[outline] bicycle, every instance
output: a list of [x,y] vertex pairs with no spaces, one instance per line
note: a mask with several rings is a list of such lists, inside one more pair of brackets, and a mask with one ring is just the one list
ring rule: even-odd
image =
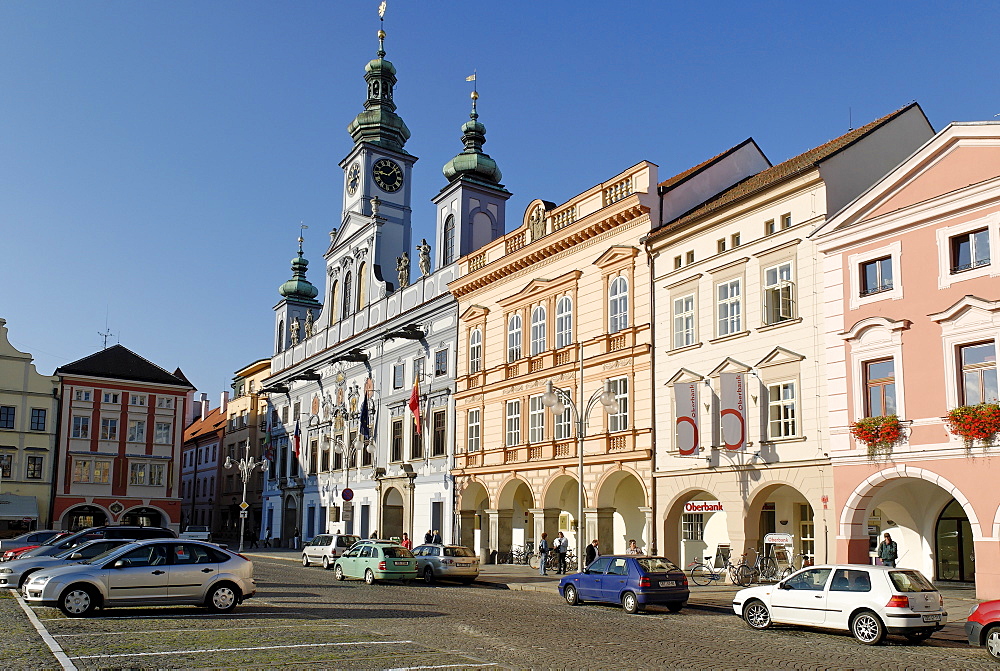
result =
[[740,564],[733,564],[727,556],[724,566],[718,570],[708,563],[714,559],[708,555],[703,563],[696,560],[687,565],[688,570],[691,582],[696,585],[701,586],[709,585],[713,582],[719,581],[728,576],[730,583],[737,584],[737,578],[738,572],[742,565],[742,557]]
[[[559,568],[559,553],[553,550],[547,553],[546,570],[549,571],[557,572]],[[529,557],[528,565],[533,569],[538,569],[540,561],[538,553],[532,553]],[[575,553],[571,550],[566,553],[566,564],[568,570],[570,566],[575,566]]]
[[[778,564],[774,557],[766,556],[760,551],[755,550],[756,556],[753,565],[744,564],[740,567],[737,575],[738,583],[742,586],[748,586],[754,582],[773,582],[779,580],[779,575]],[[747,548],[748,555],[753,548]]]

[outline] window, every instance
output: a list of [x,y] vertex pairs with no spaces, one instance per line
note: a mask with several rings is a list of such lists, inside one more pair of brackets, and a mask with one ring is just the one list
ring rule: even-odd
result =
[[74,438],[90,438],[90,417],[82,417],[78,415],[73,418],[73,431],[70,435]]
[[695,343],[695,333],[694,294],[678,298],[673,300],[673,347],[678,348],[687,346]]
[[572,437],[572,412],[568,404],[565,404],[565,410],[560,414],[553,414],[554,426],[554,435],[556,439],[566,439]]
[[770,235],[775,233],[777,229],[776,230],[775,220],[771,219],[766,221],[764,226],[765,230],[765,235]]
[[352,313],[353,301],[352,274],[348,271],[344,277],[343,284],[342,307],[342,319],[348,318]]
[[572,343],[573,339],[572,312],[572,299],[568,296],[563,296],[558,300],[556,308],[556,348],[566,347]]
[[990,264],[989,233],[987,227],[953,237],[950,242],[951,250],[951,270],[952,274],[958,273]]
[[725,238],[717,240],[717,253],[722,253],[726,251],[727,247],[727,242]]
[[741,318],[741,279],[734,279],[717,285],[718,306],[718,337],[739,333],[742,329]]
[[996,403],[998,399],[998,385],[995,343],[989,342],[963,346],[959,348],[961,367],[961,380],[962,402],[966,405],[973,405],[981,403]]
[[799,504],[800,532],[800,542],[801,552],[812,562],[815,558],[815,527],[814,512],[811,505],[807,504]]
[[731,247],[734,248],[739,247],[741,243],[740,233],[735,233],[731,235]]
[[359,264],[357,272],[358,285],[356,295],[356,310],[359,311],[365,307],[366,295],[367,265],[363,262]]
[[683,263],[682,256],[679,255],[674,257],[674,269],[678,269],[682,267]]
[[517,446],[520,442],[520,432],[521,412],[519,399],[506,402],[506,446]]
[[422,377],[424,370],[424,358],[416,358],[413,362],[413,373],[414,381],[418,380]]
[[36,408],[31,409],[30,428],[31,430],[40,431],[45,431],[46,415],[46,409]]
[[479,373],[482,369],[482,332],[477,327],[470,332],[469,341],[469,365],[470,373]]
[[156,422],[154,430],[154,443],[159,444],[171,444],[171,432],[172,424],[169,422]]
[[522,324],[520,315],[515,314],[510,317],[508,322],[507,341],[507,362],[513,362],[521,358],[521,346]]
[[393,366],[393,389],[401,389],[404,385],[404,364],[400,363]]
[[893,290],[892,261],[891,256],[888,256],[860,264],[860,295],[865,296],[886,291]]
[[612,280],[610,287],[609,297],[609,333],[615,333],[628,327],[628,284],[625,277],[619,276]]
[[867,390],[867,399],[866,416],[885,416],[897,414],[896,407],[896,394],[894,372],[894,362],[892,358],[864,363],[864,377]]
[[544,306],[538,306],[532,311],[531,324],[531,333],[530,348],[532,356],[539,354],[547,349],[546,336],[546,310]]
[[102,397],[102,403],[109,404],[115,404],[119,403],[120,399],[120,394],[118,393],[105,392]]
[[147,463],[130,463],[130,485],[146,485],[146,475]]
[[447,375],[448,371],[448,349],[440,350],[435,353],[435,376],[440,376]]
[[87,402],[91,401],[91,391],[87,390],[75,390],[75,401],[83,401]]
[[101,423],[101,440],[118,440],[118,419],[102,418]]
[[417,433],[417,425],[415,421],[411,425],[411,448],[410,459],[423,459],[423,453],[422,436]]
[[442,262],[446,265],[452,263],[455,259],[455,251],[454,247],[455,237],[455,218],[452,214],[445,219],[443,241],[443,255]]
[[403,419],[394,419],[391,424],[390,437],[390,461],[395,462],[400,462],[403,458]]
[[480,409],[470,409],[467,414],[467,452],[474,452],[479,451],[481,447],[481,436],[480,413]]
[[296,401],[293,405],[292,418],[296,421],[300,419],[301,409],[301,401]]
[[148,472],[148,484],[155,486],[163,486],[164,464],[150,464]]
[[789,229],[792,225],[792,217],[790,213],[786,213],[781,216],[781,229]]
[[439,410],[433,412],[432,419],[432,456],[442,456],[446,454],[447,420],[446,410]]
[[15,406],[0,406],[0,428],[7,429],[15,429]]
[[147,395],[130,394],[130,405],[139,406],[146,406],[147,402]]
[[617,402],[617,411],[609,413],[609,430],[613,432],[618,431],[623,431],[629,429],[629,408],[628,385],[628,379],[624,377],[610,380],[610,387],[614,395]]
[[285,424],[289,423],[289,406],[286,405],[281,408],[281,423]]
[[784,382],[768,386],[768,423],[769,437],[772,439],[792,437],[797,434],[796,417],[795,382]]
[[794,315],[794,284],[792,280],[792,262],[787,262],[764,270],[764,315],[766,324],[773,324],[792,319]]
[[537,443],[545,440],[545,434],[544,417],[545,407],[542,403],[542,399],[541,395],[529,397],[529,435],[528,439],[530,443]]
[[[161,397],[163,396],[157,398],[157,407],[164,409],[172,409],[174,399],[169,397]],[[253,384],[251,381],[251,393],[253,390]]]
[[129,420],[128,425],[127,442],[145,442],[145,421],[141,420]]
[[685,259],[685,264],[690,264],[694,263],[695,259],[695,253],[692,249],[686,252]]
[[76,483],[87,483],[91,482],[91,467],[92,461],[80,459],[74,459],[73,482]]
[[702,541],[704,537],[704,514],[700,513],[682,514],[682,540]]

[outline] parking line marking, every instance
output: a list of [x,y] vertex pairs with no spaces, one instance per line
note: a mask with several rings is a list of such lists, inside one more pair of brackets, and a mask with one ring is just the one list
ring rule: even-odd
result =
[[76,671],[77,667],[71,662],[69,658],[34,613],[27,605],[20,594],[15,590],[11,589],[19,605],[26,614],[29,620],[33,625],[56,659],[65,671]]
[[[124,619],[128,620],[143,619],[178,619],[182,618],[186,619],[199,618],[216,618],[228,616],[233,617],[232,613],[224,613],[222,614],[195,614],[173,615],[144,615],[122,616],[101,616],[99,620],[120,620]],[[245,616],[238,616],[248,620],[250,616],[287,616],[283,613],[250,613]],[[64,621],[68,618],[38,618],[43,621]]]
[[399,667],[385,670],[388,671],[413,671],[425,669],[463,668],[470,668],[493,667],[499,666],[496,664],[452,664],[448,665],[424,666]]
[[312,647],[351,646],[372,645],[401,644],[411,644],[415,642],[408,640],[395,640],[393,641],[369,641],[347,642],[298,644],[233,648],[203,649],[181,650],[157,652],[122,653],[106,655],[75,656],[68,659],[105,659],[127,657],[206,653],[225,652],[236,652],[258,650]]
[[305,628],[314,629],[318,627],[339,627],[346,628],[350,626],[345,624],[333,624],[317,625],[313,623],[298,625],[288,625],[265,627],[237,627],[215,628],[208,629],[204,628],[189,629],[185,628],[162,630],[107,632],[93,632],[66,634],[52,634],[53,637],[93,636],[102,635],[127,635],[131,634],[142,635],[157,633],[184,633],[194,631],[222,631],[245,630],[263,631],[290,628]]

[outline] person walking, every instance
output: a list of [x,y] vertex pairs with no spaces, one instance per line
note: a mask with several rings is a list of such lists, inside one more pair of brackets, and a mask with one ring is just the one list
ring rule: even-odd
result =
[[424,544],[431,544],[433,541],[433,534],[431,530],[428,530],[424,537]]
[[588,566],[600,556],[598,539],[594,539],[591,544],[587,546],[585,554],[585,566]]
[[567,564],[568,540],[560,530],[553,542],[555,551],[557,552],[558,563],[557,574],[565,574],[567,571]]
[[439,530],[434,530],[432,540],[431,542],[434,544],[442,544],[442,537]]
[[879,545],[877,551],[877,556],[881,559],[883,566],[895,567],[898,556],[898,548],[897,543],[893,541],[889,533],[885,533],[882,541]]
[[249,547],[256,549],[258,548],[257,535],[251,528],[245,532],[244,536],[244,540],[248,543]]
[[412,542],[409,537],[407,532],[402,533],[402,539],[401,543],[402,547],[412,551]]
[[271,548],[271,536],[272,532],[269,526],[265,532],[263,540],[263,547]]
[[540,575],[546,575],[548,555],[550,548],[547,539],[547,533],[543,532],[541,535],[541,539],[538,545],[538,550],[540,558],[539,567],[539,571]]

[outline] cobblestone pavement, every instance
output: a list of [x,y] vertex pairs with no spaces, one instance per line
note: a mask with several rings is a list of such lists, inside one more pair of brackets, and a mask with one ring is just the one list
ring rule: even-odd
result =
[[[73,620],[50,608],[32,609],[77,668],[381,668],[429,667],[442,668],[879,668],[996,668],[986,654],[943,632],[927,643],[915,645],[892,637],[886,646],[864,647],[848,635],[787,628],[758,632],[749,629],[728,609],[732,588],[695,588],[690,607],[675,615],[655,608],[640,616],[627,616],[619,607],[595,605],[567,606],[552,589],[556,579],[533,576],[523,567],[487,567],[483,583],[468,587],[443,583],[436,586],[391,584],[368,586],[360,582],[336,582],[332,571],[297,565],[297,554],[260,552],[254,558],[260,592],[230,615],[216,616],[192,607],[109,609],[96,618]],[[0,598],[0,626],[4,626],[2,668],[31,669],[60,667],[11,595]]]

